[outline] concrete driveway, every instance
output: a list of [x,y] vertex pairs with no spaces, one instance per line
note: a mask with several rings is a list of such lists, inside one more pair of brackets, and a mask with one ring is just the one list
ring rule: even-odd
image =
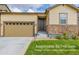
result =
[[0,37],[0,55],[24,55],[25,52],[28,47],[28,46],[34,38],[32,37]]

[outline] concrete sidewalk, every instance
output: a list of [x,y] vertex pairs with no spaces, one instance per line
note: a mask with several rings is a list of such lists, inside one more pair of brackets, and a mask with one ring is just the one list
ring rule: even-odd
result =
[[24,55],[25,52],[28,47],[28,46],[34,38],[32,37],[0,37],[0,55]]

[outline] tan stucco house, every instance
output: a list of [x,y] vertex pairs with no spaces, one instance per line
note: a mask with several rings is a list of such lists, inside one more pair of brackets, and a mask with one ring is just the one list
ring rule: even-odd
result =
[[40,31],[44,31],[48,33],[48,35],[51,34],[61,34],[65,32],[71,32],[79,34],[79,14],[78,16],[79,10],[76,6],[68,4],[58,4],[56,5],[55,5],[49,8],[44,12],[46,13],[35,13],[19,12],[11,12],[9,8],[8,9],[7,5],[0,5],[0,36],[9,37],[30,37],[34,36]]

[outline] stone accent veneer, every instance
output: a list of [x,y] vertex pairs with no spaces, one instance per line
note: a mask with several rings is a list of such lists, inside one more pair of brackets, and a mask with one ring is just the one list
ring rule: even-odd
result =
[[76,33],[77,35],[79,31],[78,30],[78,26],[76,25],[49,25],[48,24],[47,29],[48,34],[61,34],[65,32],[72,33]]

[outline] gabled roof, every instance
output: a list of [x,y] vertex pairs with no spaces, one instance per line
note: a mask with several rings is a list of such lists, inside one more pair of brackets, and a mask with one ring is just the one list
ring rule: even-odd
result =
[[7,12],[11,12],[11,11],[6,4],[0,4],[0,10],[6,10]]
[[71,4],[57,4],[53,6],[48,8],[46,11],[48,11],[60,5],[66,5],[78,11],[79,13],[79,7],[78,9],[75,5]]
[[7,5],[5,3],[5,5],[10,12],[11,12],[11,11]]

